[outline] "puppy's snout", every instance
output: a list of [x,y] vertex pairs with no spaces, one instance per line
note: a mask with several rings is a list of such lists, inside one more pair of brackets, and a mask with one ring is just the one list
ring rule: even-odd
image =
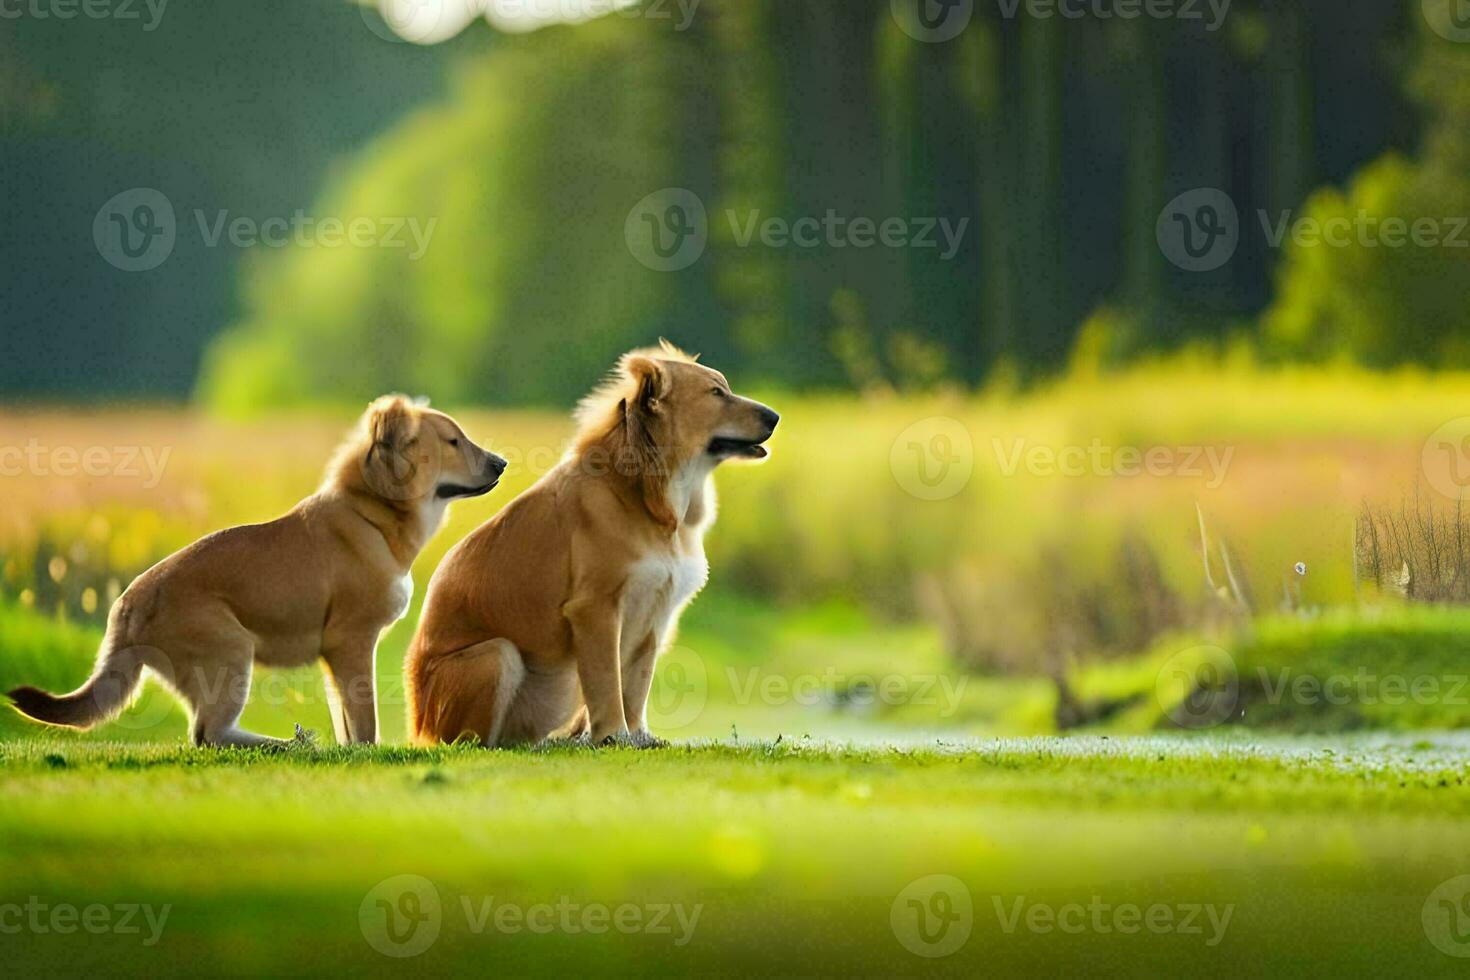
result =
[[493,453],[487,453],[486,466],[486,471],[497,478],[503,474],[508,465],[507,460]]
[[761,406],[759,410],[759,417],[769,430],[774,431],[780,419],[780,415],[769,407]]

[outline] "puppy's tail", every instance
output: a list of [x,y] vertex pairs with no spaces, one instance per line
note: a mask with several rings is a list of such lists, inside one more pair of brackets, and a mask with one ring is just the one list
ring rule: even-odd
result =
[[84,729],[114,717],[129,703],[140,684],[143,664],[138,652],[130,648],[118,648],[110,638],[105,641],[97,663],[91,676],[80,688],[66,695],[54,695],[34,687],[26,686],[9,691],[8,696],[18,711],[31,719],[53,725]]

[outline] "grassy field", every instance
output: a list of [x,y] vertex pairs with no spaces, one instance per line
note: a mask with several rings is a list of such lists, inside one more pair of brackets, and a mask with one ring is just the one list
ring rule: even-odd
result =
[[[721,517],[709,544],[713,574],[657,675],[650,713],[666,751],[405,749],[400,664],[418,609],[385,637],[378,664],[384,747],[335,749],[318,672],[258,672],[244,724],[277,736],[303,723],[320,741],[277,756],[186,748],[184,714],[152,686],[118,721],[90,733],[46,732],[0,710],[0,946],[8,972],[65,974],[566,972],[1030,975],[1068,968],[1094,974],[1448,974],[1470,950],[1470,735],[1470,617],[1456,609],[1395,605],[1355,579],[1349,542],[1360,503],[1445,483],[1434,434],[1470,405],[1470,380],[1177,363],[1105,379],[1082,373],[1044,391],[916,400],[787,399],[769,465],[720,473]],[[150,563],[213,528],[275,516],[311,490],[350,414],[226,422],[174,411],[24,412],[0,415],[0,447],[37,447],[21,476],[0,473],[0,691],[22,682],[69,690],[88,674],[110,599]],[[568,432],[564,417],[548,413],[464,412],[470,432],[512,460],[504,489],[459,506],[414,570],[419,594],[444,551],[553,463]],[[1202,579],[1196,504],[1254,589],[1251,615],[1212,616]],[[1071,475],[1027,451],[1092,448],[1170,452],[1176,469],[1128,476],[1101,462]],[[1166,632],[1128,629],[1138,595],[1186,610]],[[1143,554],[1159,581],[1131,593],[1120,585],[1119,555]],[[1049,738],[1068,709],[1047,671],[1066,676],[1085,735]],[[85,477],[60,473],[63,454],[101,450],[113,469]],[[1096,620],[1107,650],[1054,627]],[[1187,453],[1223,465],[1189,472]],[[1144,551],[1118,551],[1136,533]]]
[[[0,745],[0,905],[36,923],[4,937],[10,975],[144,973],[148,975],[296,973],[370,975],[483,971],[527,976],[576,971],[643,974],[1026,975],[1079,967],[1091,975],[1260,975],[1264,972],[1424,976],[1463,971],[1462,903],[1470,881],[1470,791],[1463,738],[1321,742],[1087,738],[851,746],[798,741],[694,743],[659,751],[297,750],[282,756],[38,740]],[[92,935],[55,910],[99,905]]]

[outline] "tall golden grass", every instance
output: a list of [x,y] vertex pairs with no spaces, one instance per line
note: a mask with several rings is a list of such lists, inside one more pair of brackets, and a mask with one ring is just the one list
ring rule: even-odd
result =
[[[1393,501],[1431,483],[1424,468],[1426,442],[1447,422],[1470,414],[1470,376],[1462,374],[1373,374],[1350,368],[1269,370],[1250,364],[1175,359],[1114,374],[1078,373],[1039,390],[907,398],[766,396],[784,415],[765,466],[730,465],[719,474],[720,518],[709,544],[715,587],[791,604],[846,598],[894,616],[984,620],[997,647],[1044,649],[1057,643],[1045,627],[1075,595],[1101,596],[1102,616],[1128,617],[1136,601],[1108,612],[1109,595],[1121,590],[1120,547],[1146,547],[1157,587],[1191,606],[1205,593],[1196,507],[1206,515],[1212,535],[1227,542],[1257,604],[1340,605],[1354,600],[1353,523],[1365,500]],[[170,455],[157,487],[124,475],[68,476],[33,471],[0,477],[0,586],[33,604],[101,617],[111,594],[150,563],[213,528],[275,517],[312,490],[335,443],[354,421],[349,413],[229,423],[182,411],[11,411],[0,412],[0,448],[34,443],[44,447],[147,446]],[[504,486],[487,498],[459,504],[415,570],[421,585],[449,547],[556,462],[571,425],[563,413],[458,411],[472,436],[512,460]],[[1085,462],[1081,474],[1066,475],[1024,462],[1036,450],[1083,449],[1170,453],[1176,470],[1197,450],[1199,471],[1122,474]],[[970,478],[947,499],[921,499],[909,470],[939,430],[966,433],[970,445],[946,444],[955,464],[970,466]],[[1217,483],[1206,463],[1206,450],[1229,462]]]

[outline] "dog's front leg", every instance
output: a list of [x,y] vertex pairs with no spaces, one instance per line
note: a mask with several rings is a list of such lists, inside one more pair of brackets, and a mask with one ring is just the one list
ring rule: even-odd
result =
[[650,632],[631,653],[623,677],[624,713],[636,743],[647,745],[657,741],[648,730],[647,707],[658,649],[657,635]]
[[616,604],[603,597],[571,600],[562,610],[571,626],[573,651],[582,692],[589,715],[591,741],[596,744],[627,737],[628,731],[623,702],[620,661],[620,614]]
[[340,645],[324,654],[325,667],[334,695],[331,704],[334,726],[339,744],[363,743],[374,744],[377,738],[378,720],[374,662],[377,636]]

